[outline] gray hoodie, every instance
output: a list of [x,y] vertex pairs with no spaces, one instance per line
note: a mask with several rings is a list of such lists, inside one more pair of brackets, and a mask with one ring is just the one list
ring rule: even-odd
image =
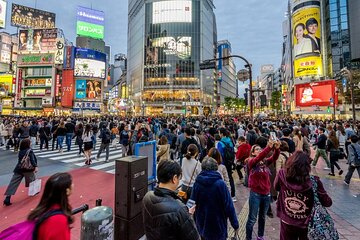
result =
[[[348,147],[348,162],[351,166],[352,165],[360,166],[360,159],[359,161],[358,156],[360,156],[360,144],[356,143],[351,143]],[[356,152],[355,154],[354,149],[355,147]]]

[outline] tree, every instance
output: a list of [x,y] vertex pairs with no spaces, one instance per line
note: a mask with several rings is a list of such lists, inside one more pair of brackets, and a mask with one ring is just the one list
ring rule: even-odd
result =
[[273,93],[272,91],[270,103],[271,104],[271,108],[276,111],[276,115],[281,108],[281,92],[279,91],[274,91]]

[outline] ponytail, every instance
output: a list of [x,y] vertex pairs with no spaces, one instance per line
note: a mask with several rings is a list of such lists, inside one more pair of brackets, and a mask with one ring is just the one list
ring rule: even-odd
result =
[[190,144],[187,149],[187,154],[186,152],[185,157],[189,160],[193,157],[195,157],[199,152],[198,147],[194,144]]
[[186,158],[186,159],[190,160],[192,156],[191,157],[191,152],[187,152],[185,156]]

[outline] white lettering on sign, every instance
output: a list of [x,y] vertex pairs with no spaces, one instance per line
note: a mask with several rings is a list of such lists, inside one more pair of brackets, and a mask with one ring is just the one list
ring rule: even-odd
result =
[[79,26],[80,30],[92,33],[103,34],[103,30],[102,29],[98,29],[86,26]]

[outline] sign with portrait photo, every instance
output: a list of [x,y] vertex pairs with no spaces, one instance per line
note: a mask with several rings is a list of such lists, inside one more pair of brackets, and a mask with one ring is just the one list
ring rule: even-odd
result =
[[52,29],[36,29],[20,30],[19,33],[19,52],[23,53],[26,52],[56,52],[57,50],[57,35],[58,29],[54,28]]

